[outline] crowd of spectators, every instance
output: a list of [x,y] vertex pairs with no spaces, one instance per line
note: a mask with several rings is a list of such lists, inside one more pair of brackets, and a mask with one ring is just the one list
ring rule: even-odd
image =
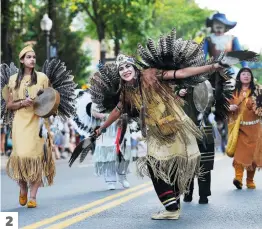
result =
[[[63,159],[68,159],[75,148],[84,137],[85,136],[81,136],[73,126],[72,119],[65,122],[61,122],[57,123],[54,119],[49,119],[52,138],[53,142],[53,146],[52,150],[53,156],[56,160]],[[5,156],[9,157],[12,152],[12,144],[11,127],[4,127],[1,121],[1,156]],[[141,141],[141,136],[140,132],[133,132],[131,135],[132,149],[132,153],[134,161],[139,157],[144,156],[146,151],[146,145],[144,141]]]
[[[71,121],[69,120],[63,123],[62,124],[62,129],[60,124],[59,130],[56,125],[55,127],[53,124],[51,119],[50,118],[51,129],[51,133],[53,141],[53,150],[52,148],[53,155],[55,159],[67,159],[73,151],[76,145],[80,140],[82,137],[76,131],[72,126]],[[11,130],[12,129],[7,126],[3,126],[1,122],[1,156],[10,156],[12,151],[12,135]]]

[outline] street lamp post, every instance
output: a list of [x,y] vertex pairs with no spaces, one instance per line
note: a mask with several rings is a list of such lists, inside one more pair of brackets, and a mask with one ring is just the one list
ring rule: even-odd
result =
[[102,63],[105,64],[106,58],[106,47],[107,49],[106,44],[104,38],[100,43],[100,58]]
[[44,31],[46,38],[46,57],[48,61],[50,58],[50,43],[49,39],[50,31],[52,28],[52,20],[47,16],[49,15],[45,14],[42,19],[40,23],[41,30]]

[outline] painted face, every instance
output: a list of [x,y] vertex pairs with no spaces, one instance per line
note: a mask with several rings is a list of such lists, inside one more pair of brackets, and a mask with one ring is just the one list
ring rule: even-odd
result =
[[130,81],[134,78],[136,73],[133,65],[128,63],[123,63],[125,64],[120,65],[118,71],[119,69],[119,74],[122,79],[126,81]]
[[220,35],[225,33],[226,31],[226,25],[225,25],[222,23],[216,20],[214,20],[213,25],[213,30],[215,34],[219,34]]
[[30,68],[34,68],[36,63],[36,56],[34,52],[27,52],[24,57],[25,58],[23,58],[19,61],[24,64],[25,67]]
[[249,84],[251,81],[251,77],[252,79],[251,74],[251,73],[247,71],[242,71],[244,72],[241,72],[240,76],[240,80],[242,84]]

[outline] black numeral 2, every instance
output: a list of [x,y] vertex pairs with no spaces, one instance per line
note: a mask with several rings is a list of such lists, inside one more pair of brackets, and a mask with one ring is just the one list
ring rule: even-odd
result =
[[8,220],[6,224],[6,226],[13,226],[12,220],[13,222],[13,217],[9,216],[5,218],[7,219],[5,220]]

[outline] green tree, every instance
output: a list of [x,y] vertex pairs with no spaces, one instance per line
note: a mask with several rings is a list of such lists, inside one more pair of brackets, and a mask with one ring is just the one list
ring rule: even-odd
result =
[[[90,58],[88,53],[84,52],[81,48],[85,35],[84,33],[78,31],[74,32],[69,29],[74,16],[70,14],[68,9],[62,7],[64,0],[56,0],[52,1],[52,10],[49,6],[50,1],[42,0],[44,1],[36,0],[26,0],[24,1],[6,1],[9,5],[9,11],[5,17],[11,22],[6,26],[8,30],[8,34],[7,35],[10,47],[10,52],[3,50],[3,54],[9,55],[9,62],[13,61],[17,65],[19,64],[18,55],[23,46],[28,43],[35,44],[34,48],[37,55],[38,70],[42,66],[46,58],[46,45],[45,36],[40,27],[40,22],[45,12],[51,11],[54,22],[51,32],[51,42],[57,42],[58,46],[58,58],[65,62],[67,69],[70,69],[75,77],[76,82],[80,83],[85,82],[90,73],[86,70],[90,63]],[[19,12],[21,17],[10,16],[10,12]],[[7,59],[3,59],[3,61],[8,63]]]
[[182,37],[185,39],[190,39],[194,38],[195,34],[205,25],[206,18],[210,15],[212,11],[205,9],[201,9],[194,1],[182,0],[157,0],[155,4],[154,18],[153,23],[153,27],[151,31],[150,30],[150,35],[154,37],[158,37],[162,33],[168,33],[171,29],[175,27],[177,31],[177,37]]
[[100,42],[105,39],[113,39],[115,42],[115,56],[119,53],[120,48],[120,44],[122,44],[124,48],[133,47],[135,42],[135,46],[139,40],[144,36],[144,32],[147,31],[147,28],[151,21],[153,3],[156,1],[150,0],[121,0],[123,1],[115,0],[76,0],[72,1],[66,0],[65,5],[69,7],[73,13],[83,12],[87,15],[86,28],[92,38],[98,39]]
[[203,27],[206,17],[210,15],[210,11],[201,9],[198,6],[194,1],[182,0],[99,0],[73,0],[75,1],[65,0],[65,5],[69,7],[73,13],[83,12],[87,15],[86,26],[87,24],[86,30],[91,37],[101,41],[104,39],[113,39],[115,43],[115,55],[118,55],[120,49],[126,53],[132,54],[135,52],[137,43],[143,43],[148,37],[157,38],[160,34],[169,32],[172,28],[176,27],[178,36],[186,38],[190,38]]
[[17,57],[17,53],[20,47],[22,47],[23,42],[21,41],[20,37],[23,33],[24,32],[23,27],[24,29],[23,10],[23,1],[1,0],[1,62],[4,62],[8,64],[14,60],[18,63]]
[[[72,73],[75,77],[76,82],[82,84],[89,77],[89,73],[86,69],[90,64],[90,58],[88,53],[84,52],[81,48],[85,35],[83,32],[76,31],[76,32],[71,31],[70,27],[72,20],[65,8],[61,8],[56,14],[56,22],[57,24],[55,33],[55,37],[53,39],[58,45],[58,58],[65,63],[68,69],[72,70]],[[35,49],[37,53],[37,61],[41,67],[46,59],[46,52],[45,35],[41,30],[39,26],[43,15],[44,9],[39,9],[34,19],[33,24],[36,34],[30,39],[35,39],[37,42]]]

